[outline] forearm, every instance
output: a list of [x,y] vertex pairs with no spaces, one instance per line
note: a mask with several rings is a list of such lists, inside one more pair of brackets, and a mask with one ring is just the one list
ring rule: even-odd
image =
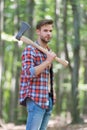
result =
[[34,66],[35,72],[36,77],[38,74],[39,74],[46,68],[50,65],[50,62],[48,61],[44,61],[43,63],[35,67]]
[[43,63],[38,66],[34,67],[35,71],[35,75],[38,75],[39,74],[46,68],[50,65],[51,65],[51,64],[53,61],[56,55],[54,52],[48,52],[47,54],[47,58]]

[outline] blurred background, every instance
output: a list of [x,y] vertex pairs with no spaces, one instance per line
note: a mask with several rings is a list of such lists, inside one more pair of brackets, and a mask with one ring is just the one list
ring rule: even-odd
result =
[[26,22],[32,27],[23,35],[25,35],[32,40],[35,41],[36,37],[35,32],[35,27],[38,20],[46,18],[50,18],[54,20],[54,28],[52,41],[49,44],[50,48],[56,53],[59,58],[65,59],[69,61],[68,67],[65,67],[59,63],[54,61],[53,66],[54,64],[54,86],[56,94],[56,103],[53,110],[52,117],[57,119],[60,117],[65,120],[67,124],[70,123],[77,124],[82,123],[86,123],[87,119],[87,62],[87,1],[79,0],[48,0],[50,1],[44,0],[17,0],[0,0],[0,119],[7,123],[12,122],[16,124],[26,124],[26,115],[27,115],[25,107],[20,106],[18,98],[19,96],[19,80],[21,68],[21,56],[22,52],[26,45],[25,43],[19,42],[14,38],[20,28],[22,20]]

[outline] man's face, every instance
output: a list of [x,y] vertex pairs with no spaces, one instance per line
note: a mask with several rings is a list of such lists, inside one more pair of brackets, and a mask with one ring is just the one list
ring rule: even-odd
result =
[[43,25],[40,29],[39,31],[38,29],[38,35],[42,42],[47,43],[51,40],[52,36],[53,25],[45,24],[47,25]]

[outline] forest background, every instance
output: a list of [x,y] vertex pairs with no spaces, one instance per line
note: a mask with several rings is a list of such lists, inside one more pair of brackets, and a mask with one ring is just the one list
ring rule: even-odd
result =
[[16,0],[0,0],[0,118],[6,122],[25,123],[26,121],[26,109],[20,106],[18,101],[19,93],[19,80],[21,68],[21,56],[22,52],[26,45],[25,43],[19,42],[15,39],[15,35],[16,35],[20,27],[22,20],[30,24],[31,28],[25,35],[34,41],[36,39],[35,30],[35,26],[38,20],[45,18],[52,18],[54,21],[54,25],[53,38],[49,45],[52,50],[61,58],[69,61],[68,67],[65,67],[58,62],[54,62],[54,85],[56,93],[56,103],[53,112],[53,117],[58,115],[66,117],[69,113],[73,123],[78,123],[84,121],[84,118],[87,114],[87,58],[87,1],[79,0],[43,0]]

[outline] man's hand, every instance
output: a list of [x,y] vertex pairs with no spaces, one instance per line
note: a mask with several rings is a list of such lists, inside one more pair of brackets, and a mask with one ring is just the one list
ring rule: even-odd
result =
[[50,63],[52,63],[56,56],[57,55],[53,52],[51,51],[48,51],[47,56],[46,62],[47,61]]

